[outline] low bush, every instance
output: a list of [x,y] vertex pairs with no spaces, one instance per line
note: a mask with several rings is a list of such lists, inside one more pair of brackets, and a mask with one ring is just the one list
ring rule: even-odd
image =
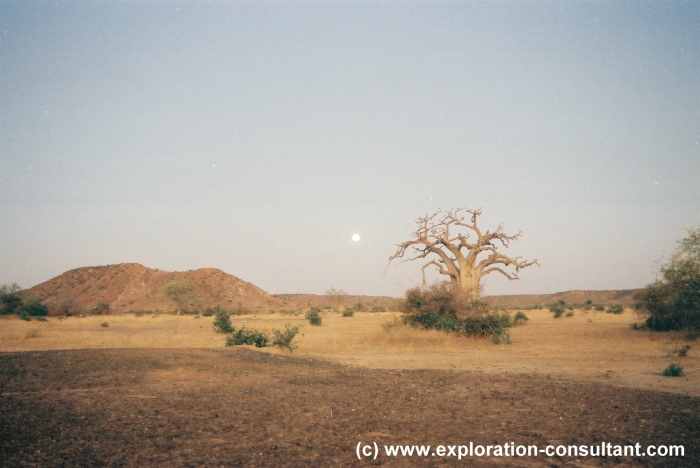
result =
[[672,363],[664,370],[662,374],[663,376],[672,377],[681,377],[685,375],[683,371],[683,366],[682,366],[678,364]]
[[353,317],[355,312],[355,309],[345,309],[342,313],[342,317]]
[[387,310],[387,308],[385,307],[379,306],[375,306],[371,308],[370,312],[376,313],[377,312],[386,312]]
[[508,329],[513,326],[510,316],[505,312],[494,311],[487,315],[482,315],[471,317],[467,317],[463,319],[464,327],[464,332],[468,335],[480,337],[490,337],[493,343],[497,344],[502,343],[506,344],[510,343],[510,338]]
[[413,288],[407,291],[402,307],[404,314],[402,319],[405,324],[426,329],[433,329],[451,333],[480,337],[490,337],[494,343],[509,343],[508,328],[512,327],[512,320],[506,312],[490,312],[488,304],[477,300],[468,301],[452,291],[448,284],[440,283],[426,288]]
[[23,306],[23,308],[30,316],[35,317],[43,317],[48,315],[48,308],[36,301],[32,301]]
[[109,323],[108,322],[104,322],[99,325],[104,328],[105,328],[109,327]]
[[31,315],[25,310],[21,310],[18,314],[19,319],[22,320],[27,321],[31,321]]
[[594,307],[595,311],[599,311],[600,312],[605,311],[605,306],[601,304],[599,304]]
[[215,317],[213,324],[214,331],[218,333],[229,333],[233,332],[233,327],[230,318],[230,313],[221,307],[217,305],[213,310]]
[[[254,345],[255,347],[262,348],[270,345],[270,339],[268,334],[264,332],[256,330],[248,330],[244,326],[237,330],[235,329],[226,337],[225,346],[242,345]],[[273,329],[271,345],[286,349],[292,352],[297,346],[293,344],[293,340],[299,332],[299,326],[292,327],[291,324],[287,323],[284,330]]]
[[305,317],[309,322],[312,325],[316,326],[320,326],[322,323],[322,319],[320,315],[320,308],[316,307],[312,307],[305,315]]
[[284,330],[273,329],[272,334],[273,334],[272,345],[280,347],[280,348],[289,350],[291,352],[298,347],[292,344],[292,342],[297,334],[299,333],[299,327],[297,326],[292,327],[291,324],[287,323]]
[[513,319],[513,324],[514,326],[518,325],[523,324],[529,320],[529,317],[522,311],[517,311]]
[[259,348],[266,347],[268,343],[269,339],[268,335],[266,333],[255,330],[248,330],[243,326],[237,330],[233,329],[231,333],[227,337],[225,344],[226,346],[237,345],[254,345]]
[[566,306],[565,301],[561,300],[549,305],[548,308],[553,314],[554,318],[558,318],[562,316],[565,312],[566,310]]
[[608,307],[607,313],[616,314],[622,314],[624,310],[624,306],[621,304],[615,304]]
[[686,344],[684,347],[678,349],[673,351],[672,354],[677,356],[680,357],[686,357],[688,352],[691,348],[691,345]]

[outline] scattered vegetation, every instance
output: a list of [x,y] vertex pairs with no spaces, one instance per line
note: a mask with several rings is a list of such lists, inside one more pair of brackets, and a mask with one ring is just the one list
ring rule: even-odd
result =
[[650,329],[660,331],[685,330],[692,334],[700,333],[700,228],[693,230],[688,230],[688,235],[678,241],[678,245],[669,262],[660,268],[660,279],[647,287],[641,302],[650,315],[646,322]]
[[259,348],[266,347],[270,338],[263,332],[255,330],[248,330],[243,326],[237,330],[233,329],[231,333],[228,336],[225,343],[226,346],[237,345],[254,345]]
[[218,333],[229,333],[233,332],[233,327],[230,318],[230,313],[221,307],[222,306],[217,305],[213,310],[215,317],[213,324],[214,331]]
[[560,300],[555,303],[549,305],[548,308],[553,314],[554,318],[558,318],[562,316],[566,310],[566,305],[565,301],[561,300]]
[[616,314],[622,314],[624,310],[624,306],[621,304],[615,304],[610,306],[609,306],[607,310],[607,313]]
[[529,320],[529,317],[522,311],[517,311],[513,319],[513,324],[514,326],[518,325],[523,324]]
[[[253,345],[259,348],[267,347],[270,342],[270,338],[267,333],[257,330],[249,330],[242,326],[239,330],[234,329],[227,337],[225,344],[226,346],[241,345]],[[287,323],[284,330],[273,329],[271,345],[286,349],[292,352],[297,346],[293,344],[293,340],[299,332],[299,326],[292,327],[291,324]]]
[[293,340],[299,332],[299,327],[297,326],[292,327],[291,324],[287,323],[284,330],[273,329],[272,333],[273,333],[272,345],[280,347],[282,349],[286,349],[291,352],[298,347],[292,344]]
[[349,309],[345,309],[342,313],[342,317],[353,317],[355,312],[355,309],[351,308],[347,308]]
[[691,345],[686,344],[686,345],[681,348],[672,351],[671,355],[674,355],[680,357],[686,357],[688,352],[691,348]]
[[305,317],[309,322],[312,325],[316,326],[320,326],[322,323],[322,319],[320,315],[321,309],[318,307],[312,307],[305,315]]
[[478,300],[466,301],[460,293],[455,293],[447,283],[439,283],[429,287],[408,289],[402,308],[403,314],[403,323],[416,327],[440,330],[446,332],[478,337],[490,337],[494,343],[510,343],[508,330],[514,324],[507,312],[490,311],[488,304]]
[[672,377],[681,377],[685,375],[683,371],[683,367],[679,364],[672,363],[665,369],[664,370],[662,374],[663,376]]

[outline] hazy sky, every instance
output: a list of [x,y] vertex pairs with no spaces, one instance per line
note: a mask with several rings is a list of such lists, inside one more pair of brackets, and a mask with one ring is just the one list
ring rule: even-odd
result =
[[485,280],[486,294],[548,293],[573,289],[640,288],[654,279],[656,260],[667,258],[686,227],[700,227],[700,3],[663,1],[305,2],[0,2],[0,283],[18,282],[25,289],[76,267],[131,262],[172,272],[213,266],[273,293],[323,293],[333,286],[354,294],[398,295],[420,282],[420,263],[402,263],[384,270],[396,244],[410,238],[416,217],[439,208],[483,208],[482,226],[524,232],[507,253],[540,260],[541,266],[523,270],[515,283],[492,275]]

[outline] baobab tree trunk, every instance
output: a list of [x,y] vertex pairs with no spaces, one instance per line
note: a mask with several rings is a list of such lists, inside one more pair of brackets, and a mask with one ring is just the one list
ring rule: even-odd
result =
[[458,281],[453,281],[452,286],[453,290],[459,292],[465,300],[469,301],[481,299],[481,290],[480,277],[477,272],[467,269],[462,269],[460,272],[460,276]]

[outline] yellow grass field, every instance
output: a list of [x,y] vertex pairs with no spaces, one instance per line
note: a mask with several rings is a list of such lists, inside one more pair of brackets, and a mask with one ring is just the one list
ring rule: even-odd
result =
[[[303,316],[264,315],[231,317],[234,326],[269,331],[289,323],[300,326],[301,332],[294,341],[299,346],[292,355],[327,359],[353,366],[388,369],[441,369],[474,370],[487,373],[532,374],[568,379],[605,382],[616,386],[656,390],[700,396],[700,345],[674,334],[631,330],[630,324],[642,321],[630,309],[619,315],[590,311],[576,311],[574,316],[554,319],[548,310],[526,311],[530,321],[511,330],[511,345],[494,345],[488,340],[459,337],[435,331],[423,331],[402,326],[388,326],[400,315],[396,313],[356,313],[354,317],[342,317],[336,312],[324,312],[322,326],[310,326]],[[160,315],[154,316],[113,315],[107,316],[75,317],[26,322],[13,317],[3,317],[0,321],[0,351],[103,348],[224,348],[225,335],[213,332],[213,317]],[[664,377],[660,373],[672,362],[683,365],[685,377],[676,378]],[[693,346],[686,357],[678,357],[673,353],[687,344]],[[258,352],[289,354],[276,348],[264,348]]]

